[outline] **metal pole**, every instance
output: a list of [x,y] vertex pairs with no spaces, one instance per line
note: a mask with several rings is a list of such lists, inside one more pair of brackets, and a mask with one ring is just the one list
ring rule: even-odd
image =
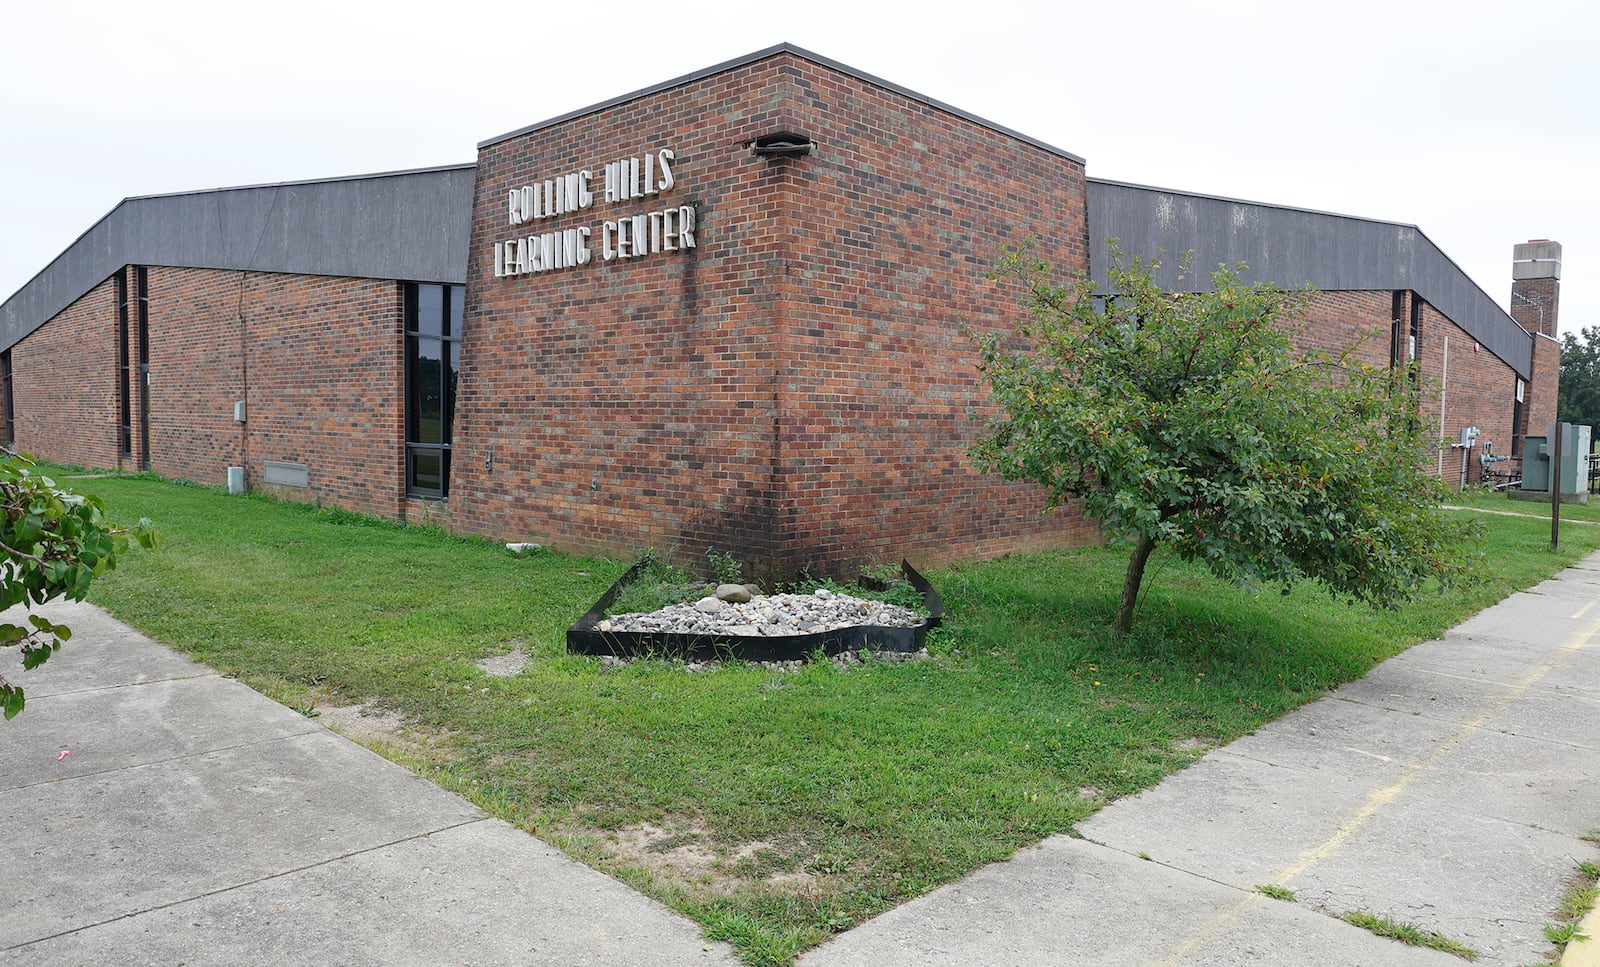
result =
[[1553,551],[1558,546],[1560,511],[1560,500],[1562,445],[1563,430],[1566,424],[1558,422],[1553,425],[1553,435],[1551,483],[1552,517],[1551,544]]

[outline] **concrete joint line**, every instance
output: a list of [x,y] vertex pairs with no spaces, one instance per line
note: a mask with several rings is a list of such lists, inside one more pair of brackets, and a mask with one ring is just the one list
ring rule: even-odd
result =
[[[1600,626],[1600,619],[1596,619],[1558,649],[1555,656],[1532,669],[1486,710],[1438,743],[1426,758],[1406,771],[1397,781],[1370,794],[1367,801],[1323,843],[1305,852],[1292,864],[1273,875],[1268,882],[1286,886],[1296,877],[1331,855],[1385,806],[1392,802],[1420,777],[1434,767],[1463,741],[1544,678],[1569,654],[1588,648]],[[1159,967],[1176,967],[1191,953],[1213,939],[1248,909],[1259,896],[1251,893],[1232,904],[1190,935],[1170,954],[1158,962]],[[1600,960],[1595,960],[1593,967],[1600,967]],[[1587,612],[1587,606],[1577,614]],[[1564,967],[1572,966],[1563,960]]]
[[38,703],[47,702],[55,698],[128,688],[135,688],[164,683],[191,681],[222,677],[217,672],[208,670],[201,673],[190,675],[179,675],[136,682],[126,682],[94,686],[51,694],[32,701]]
[[118,772],[137,770],[185,760],[297,738],[321,731],[331,731],[322,726],[308,723],[309,727],[303,731],[226,746],[202,750],[134,764],[95,771],[63,778],[54,778],[16,787],[13,792],[40,786],[76,782]]
[[427,838],[436,834],[492,820],[486,816],[443,826],[436,829],[350,852],[298,867],[269,874],[181,899],[126,913],[98,922],[77,927],[50,935],[36,938],[3,949],[8,951],[17,950],[65,936],[90,930],[123,920],[158,911],[172,908],[320,867],[408,842]]

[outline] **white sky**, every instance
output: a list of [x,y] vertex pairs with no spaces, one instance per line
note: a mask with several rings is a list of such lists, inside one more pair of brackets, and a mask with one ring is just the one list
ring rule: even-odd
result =
[[277,0],[265,4],[21,0],[0,15],[0,299],[4,301],[123,197],[471,162],[479,140],[786,41],[1086,157],[1091,176],[1416,224],[1503,308],[1509,300],[1511,245],[1535,237],[1564,243],[1561,330],[1600,324],[1600,62],[1593,52],[1600,10],[1593,0],[1507,2],[1216,2],[980,3],[764,2],[429,3]]

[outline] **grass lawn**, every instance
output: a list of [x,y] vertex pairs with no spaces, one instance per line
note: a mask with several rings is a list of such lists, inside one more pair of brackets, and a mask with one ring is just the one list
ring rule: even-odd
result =
[[[1405,610],[1383,613],[1336,603],[1313,588],[1255,594],[1221,584],[1177,560],[1154,558],[1135,634],[1120,642],[1106,635],[1123,569],[1123,552],[1094,550],[1016,557],[931,572],[947,606],[946,627],[933,635],[930,661],[840,669],[822,662],[788,674],[738,664],[695,675],[661,662],[608,670],[595,660],[564,655],[563,633],[627,564],[547,553],[518,558],[493,543],[138,477],[69,482],[104,496],[116,519],[153,518],[166,543],[156,552],[129,552],[121,569],[96,585],[91,598],[133,625],[297,709],[363,705],[403,722],[368,739],[382,753],[699,920],[709,937],[731,941],[750,964],[776,964],[870,916],[1072,825],[1110,800],[1152,784],[1214,746],[1233,739],[1600,546],[1600,527],[1572,527],[1552,554],[1547,521],[1484,515],[1489,580],[1469,592],[1426,595]],[[473,662],[519,650],[530,658],[521,674],[490,678]]]
[[[1451,496],[1450,504],[1485,511],[1533,515],[1541,517],[1546,521],[1545,532],[1548,541],[1551,507],[1548,499],[1534,500],[1513,500],[1504,492],[1487,493],[1480,491],[1471,491]],[[1593,495],[1587,504],[1561,504],[1560,515],[1563,524],[1569,521],[1577,522],[1600,523],[1600,495]]]

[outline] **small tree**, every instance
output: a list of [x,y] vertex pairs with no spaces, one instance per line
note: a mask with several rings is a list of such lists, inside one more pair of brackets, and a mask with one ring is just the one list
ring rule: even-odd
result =
[[[34,473],[32,459],[0,448],[0,611],[22,603],[28,607],[27,626],[0,623],[0,648],[19,647],[24,671],[42,665],[71,635],[70,629],[31,612],[32,608],[55,599],[84,600],[93,579],[115,566],[119,554],[127,549],[129,536],[148,549],[158,540],[147,519],[133,529],[118,528],[108,522],[100,499],[59,488],[52,479]],[[24,689],[0,675],[0,709],[8,721],[24,708]]]
[[1158,264],[1111,253],[1110,297],[1097,299],[1091,279],[1066,287],[1054,285],[1050,265],[1025,247],[1007,254],[996,273],[1017,275],[1026,285],[1029,320],[1020,327],[1021,340],[979,338],[980,365],[1005,415],[991,422],[970,455],[978,469],[1043,485],[1052,508],[1068,497],[1082,498],[1085,511],[1132,548],[1114,628],[1128,633],[1151,550],[1160,543],[1227,580],[1249,586],[1314,579],[1341,596],[1392,607],[1433,579],[1443,586],[1469,574],[1466,526],[1446,520],[1439,508],[1445,487],[1421,469],[1438,448],[1417,420],[1417,393],[1410,369],[1359,365],[1348,350],[1338,358],[1295,349],[1288,329],[1310,296],[1268,284],[1244,285],[1235,271],[1215,271],[1210,292],[1166,292],[1152,278]]

